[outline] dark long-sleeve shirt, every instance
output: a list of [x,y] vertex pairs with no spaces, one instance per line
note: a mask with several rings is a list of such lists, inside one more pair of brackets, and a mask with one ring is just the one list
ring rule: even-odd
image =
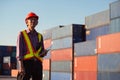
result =
[[[24,38],[21,32],[20,32],[17,39],[17,45],[16,49],[17,49],[16,57],[18,60],[22,59],[25,54],[26,54],[28,49],[27,48]],[[28,35],[35,50],[37,50],[41,45],[42,47],[42,52],[44,50],[43,37],[42,35],[41,40],[41,41],[40,43],[38,37],[38,33],[35,29],[33,32],[29,32],[31,31],[28,29],[26,30]]]

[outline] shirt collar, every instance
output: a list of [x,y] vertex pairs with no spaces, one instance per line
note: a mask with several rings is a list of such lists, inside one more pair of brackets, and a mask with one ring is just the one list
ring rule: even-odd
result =
[[26,32],[29,33],[34,33],[34,34],[38,32],[35,30],[32,32],[28,29],[26,29]]

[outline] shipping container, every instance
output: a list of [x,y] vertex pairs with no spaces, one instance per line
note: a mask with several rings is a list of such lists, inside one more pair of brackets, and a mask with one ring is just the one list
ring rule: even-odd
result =
[[86,41],[86,30],[85,25],[79,25],[73,24],[73,43],[81,42]]
[[17,69],[17,63],[16,62],[12,62],[11,65],[11,69]]
[[72,41],[72,37],[64,37],[66,38],[57,39],[52,41],[53,45],[52,43],[52,50],[57,49],[72,48],[73,47],[72,44],[73,46]]
[[112,20],[116,18],[120,18],[120,0],[116,0],[118,1],[115,1],[109,4],[111,5],[109,5],[110,11],[110,19]]
[[73,58],[73,52],[72,48],[68,48],[64,49],[60,49],[52,50],[51,53],[51,60],[54,61],[58,61],[71,60],[72,62]]
[[11,69],[16,69],[16,65],[17,67],[16,62],[16,46],[5,46],[1,45],[0,48],[0,66],[1,64],[0,73],[2,75],[11,75]]
[[14,50],[11,50],[14,48],[11,46],[7,46],[7,52],[10,53]]
[[44,41],[44,47],[45,49],[49,48],[52,44],[52,39],[47,39],[45,40]]
[[[49,48],[50,50],[52,45],[52,41],[49,37],[49,39],[45,39],[44,42],[44,48],[47,49]],[[51,55],[51,51],[52,50],[48,51],[47,55],[43,58],[45,59],[49,59]]]
[[52,37],[52,30],[50,29],[46,30],[44,30],[42,34],[43,35],[43,39],[46,40],[47,39],[51,39]]
[[51,80],[72,80],[72,73],[59,72],[51,72]]
[[2,73],[2,63],[0,63],[0,76]]
[[98,72],[98,76],[97,80],[120,80],[120,72]]
[[85,24],[87,28],[87,29],[92,28],[103,26],[110,24],[109,10],[105,10],[101,12],[98,12],[98,13],[88,16],[85,17]]
[[[3,58],[3,63],[2,61],[3,66],[6,64],[10,66],[9,70],[10,69],[16,69],[17,65],[16,61],[17,63],[17,61],[15,57],[6,56],[4,57]],[[5,68],[4,66],[3,69]]]
[[120,53],[110,53],[108,54],[99,54],[98,57],[98,71],[101,72],[120,72]]
[[3,70],[10,70],[11,68],[11,64],[9,63],[3,63],[2,66]]
[[74,45],[74,56],[86,56],[89,55],[87,56],[91,55],[95,55],[96,53],[96,40],[90,40],[88,41],[76,43]]
[[11,63],[11,57],[10,56],[7,56],[3,57],[3,63]]
[[99,36],[105,35],[110,33],[109,32],[110,25],[109,24],[107,25],[102,26],[98,27],[92,28],[86,30],[86,41],[89,40],[97,40],[95,39]]
[[11,69],[11,77],[17,77],[18,71],[17,69]]
[[110,5],[110,21],[111,19],[110,24],[110,33],[113,33],[120,32],[120,9],[119,11],[120,7],[120,1],[118,0],[119,1],[112,2]]
[[10,62],[12,63],[16,63],[17,60],[16,57],[10,57]]
[[17,58],[16,57],[16,51],[14,51],[11,53],[11,57]]
[[11,75],[11,70],[9,69],[5,69],[2,71],[2,75]]
[[[53,29],[52,36],[52,40],[59,39],[67,37],[72,37],[72,39],[74,43],[83,41],[87,40],[86,39],[85,31],[86,33],[85,25],[77,24],[72,24],[68,25],[60,26],[58,29],[54,30]],[[56,36],[56,34],[57,34],[57,35]]]
[[[70,26],[63,26],[59,28],[58,29],[53,31],[52,34],[52,40],[58,39],[66,37],[72,37],[73,31],[72,32],[72,27]],[[57,35],[56,36],[56,34],[57,34]]]
[[11,53],[16,52],[16,47],[14,46],[0,46],[0,56],[4,57],[5,56],[9,56],[14,55]]
[[75,71],[74,74],[74,80],[97,80],[97,71]]
[[3,53],[3,52],[6,53],[7,51],[7,46],[0,46],[0,52]]
[[4,62],[3,61],[3,57],[1,55],[0,57],[0,63]]
[[54,27],[49,29],[47,29],[42,32],[43,38],[44,40],[49,39],[53,38],[52,37],[52,31],[58,29],[60,27],[58,26]]
[[43,80],[51,80],[51,75],[50,74],[51,72],[47,70],[43,70]]
[[111,53],[120,52],[120,33],[114,33],[112,34],[105,35],[103,36],[99,36],[97,39],[97,53],[100,54],[104,54],[109,53],[107,54]]
[[112,20],[111,20],[109,33],[115,33],[120,32],[120,17]]
[[83,56],[75,57],[74,60],[75,58],[74,63],[74,71],[97,71],[97,58],[98,60],[97,55],[93,55],[95,56]]
[[72,73],[72,61],[52,61],[51,64],[51,71],[56,72],[67,72]]
[[51,63],[50,59],[43,59],[43,70],[49,70],[49,72],[51,67]]

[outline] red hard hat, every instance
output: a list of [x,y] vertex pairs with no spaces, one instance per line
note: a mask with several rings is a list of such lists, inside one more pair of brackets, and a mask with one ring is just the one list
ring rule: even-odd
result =
[[25,19],[25,21],[30,18],[33,17],[37,18],[38,19],[39,18],[35,13],[32,12],[28,13],[28,14]]

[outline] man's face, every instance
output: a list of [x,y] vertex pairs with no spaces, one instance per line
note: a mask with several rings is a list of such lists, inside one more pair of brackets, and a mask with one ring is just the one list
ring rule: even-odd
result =
[[26,22],[27,25],[30,30],[33,30],[38,23],[38,19],[34,17],[27,19]]

